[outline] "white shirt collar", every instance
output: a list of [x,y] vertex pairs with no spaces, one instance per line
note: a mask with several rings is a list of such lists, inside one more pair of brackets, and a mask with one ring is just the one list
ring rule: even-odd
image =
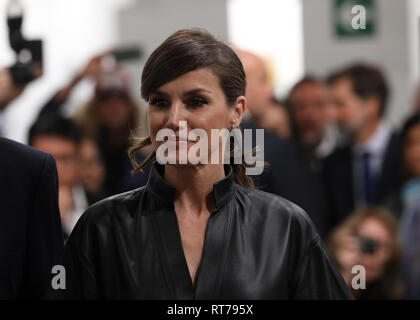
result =
[[75,185],[72,190],[73,194],[73,208],[69,211],[67,220],[62,226],[64,230],[67,234],[70,234],[76,224],[78,220],[87,208],[88,207],[88,203],[84,189],[81,185]]
[[385,151],[390,137],[392,133],[391,127],[384,121],[381,121],[371,138],[363,144],[355,144],[355,151],[358,152],[368,151],[372,154],[381,154]]

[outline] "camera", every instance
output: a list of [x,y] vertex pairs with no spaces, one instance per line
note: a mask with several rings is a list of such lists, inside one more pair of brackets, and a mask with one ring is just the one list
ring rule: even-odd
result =
[[42,73],[43,51],[43,47],[42,40],[27,40],[23,35],[21,30],[23,19],[23,11],[18,1],[14,0],[9,2],[7,21],[9,32],[9,39],[10,45],[16,55],[16,61],[14,65],[9,68],[15,85],[25,85],[35,79]]
[[372,255],[375,253],[379,245],[379,244],[376,240],[369,238],[364,237],[360,237],[359,240],[359,249],[361,253]]

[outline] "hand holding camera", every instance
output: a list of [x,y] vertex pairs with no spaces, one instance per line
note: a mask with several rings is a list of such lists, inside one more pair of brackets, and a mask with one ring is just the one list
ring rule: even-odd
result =
[[16,86],[13,81],[12,75],[9,69],[7,68],[1,68],[0,71],[0,110],[2,110],[6,106],[14,99],[22,93],[24,87],[20,86]]
[[27,40],[23,35],[21,30],[23,21],[23,10],[18,0],[10,0],[8,8],[7,23],[9,31],[9,39],[10,45],[15,53],[15,63],[8,68],[4,68],[0,69],[0,111],[4,108],[14,99],[21,94],[28,83],[40,77],[43,73],[43,67],[42,40]]
[[27,40],[22,33],[23,14],[23,10],[18,0],[11,0],[9,3],[8,10],[7,23],[9,30],[9,41],[11,47],[15,53],[15,63],[10,69],[13,81],[16,86],[23,86],[34,80],[42,75],[43,51],[42,40],[37,39],[35,40]]

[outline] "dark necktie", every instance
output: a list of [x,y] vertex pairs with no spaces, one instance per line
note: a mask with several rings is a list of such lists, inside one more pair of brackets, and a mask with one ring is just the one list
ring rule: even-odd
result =
[[375,185],[375,181],[372,168],[371,167],[371,156],[370,152],[366,151],[364,151],[362,155],[363,163],[363,167],[364,199],[366,204],[372,204],[374,197]]

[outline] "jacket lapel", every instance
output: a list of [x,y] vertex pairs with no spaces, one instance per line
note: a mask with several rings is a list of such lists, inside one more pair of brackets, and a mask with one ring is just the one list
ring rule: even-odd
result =
[[216,209],[209,217],[200,265],[196,277],[196,287],[194,288],[189,272],[183,249],[179,225],[174,207],[174,201],[175,189],[167,183],[163,177],[164,167],[159,165],[155,161],[150,173],[148,183],[146,187],[152,201],[151,214],[151,220],[157,244],[160,262],[169,294],[172,299],[216,299],[220,294],[224,262],[227,254],[230,234],[230,226],[232,218],[232,198],[236,188],[233,182],[233,172],[229,166],[225,166],[226,177],[214,184],[214,194]]
[[232,209],[232,203],[230,202],[220,210],[213,212],[209,218],[206,232],[202,258],[198,271],[196,279],[195,299],[217,299],[220,297],[221,287],[223,279],[223,267],[225,263],[229,245],[229,241],[231,233]]
[[183,250],[182,243],[175,211],[160,211],[153,214],[154,228],[160,243],[159,247],[161,250],[160,256],[161,256],[162,267],[169,291],[170,295],[173,299],[193,299],[194,294],[194,290],[186,261]]

